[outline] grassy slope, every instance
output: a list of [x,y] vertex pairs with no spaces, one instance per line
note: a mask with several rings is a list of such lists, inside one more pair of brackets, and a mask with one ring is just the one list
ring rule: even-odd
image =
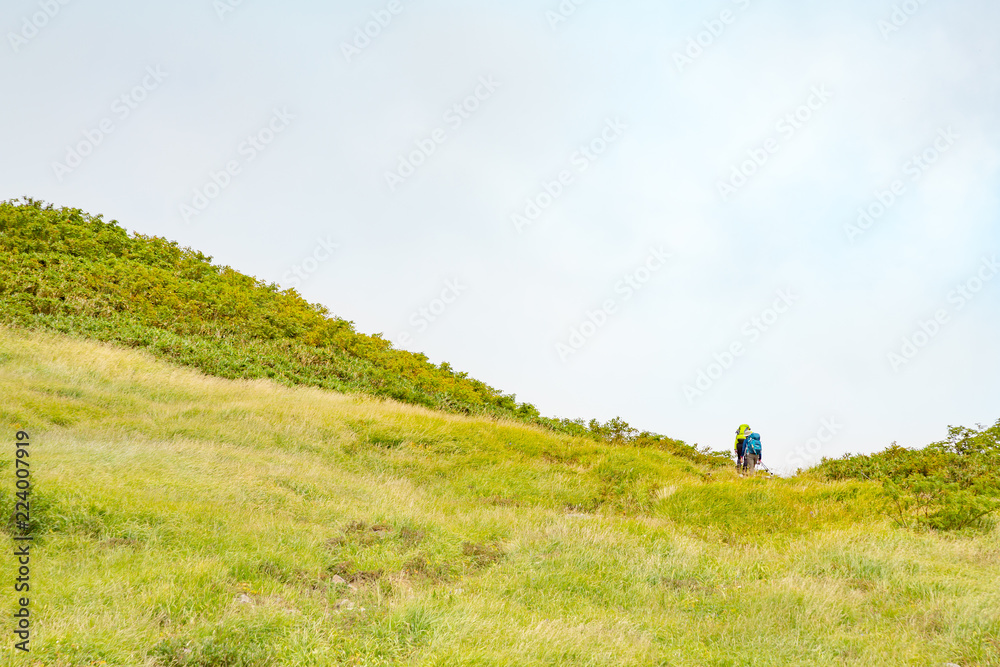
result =
[[306,302],[297,293],[211,263],[211,258],[161,238],[129,233],[117,224],[75,209],[54,207],[33,200],[0,202],[0,322],[46,328],[139,347],[218,376],[240,379],[270,378],[291,385],[304,384],[342,390],[353,390],[458,412],[493,413],[530,419],[539,415],[532,406],[518,405],[513,397],[450,369],[449,365],[434,366],[422,355],[395,349],[379,335],[369,336],[355,331],[352,323],[330,315],[323,307]]
[[296,293],[212,263],[210,257],[162,238],[129,233],[114,221],[107,222],[76,209],[58,208],[28,199],[21,201],[0,201],[0,324],[50,331],[147,350],[160,358],[197,369],[214,376],[242,380],[269,379],[290,386],[311,386],[391,399],[453,413],[510,419],[567,434],[620,444],[627,442],[671,451],[697,463],[729,465],[730,452],[710,452],[675,439],[634,429],[617,417],[604,424],[593,420],[542,417],[535,407],[452,368],[448,363],[432,364],[425,355],[396,349],[379,334],[367,335],[355,330],[353,324],[330,314],[325,307],[307,302]]
[[[29,199],[21,201],[0,201],[0,323],[53,331],[145,349],[162,358],[229,379],[271,379],[290,386],[306,385],[371,395],[461,414],[487,415],[542,425],[558,432],[616,441],[637,436],[620,419],[607,423],[542,417],[535,407],[452,368],[448,363],[432,364],[425,355],[396,349],[379,334],[367,335],[356,331],[352,323],[331,315],[325,307],[306,302],[295,290],[285,290],[211,261],[210,257],[162,238],[131,234],[115,222],[74,209],[59,208]],[[670,448],[702,463],[712,458],[685,443],[649,433],[640,435],[651,445]]]
[[[872,487],[863,484],[733,478],[728,470],[709,473],[659,450],[614,447],[514,423],[499,423],[313,389],[212,378],[156,360],[146,354],[53,335],[0,329],[0,424],[31,428],[35,449],[37,544],[34,562],[37,661],[47,665],[382,665],[733,665],[928,664],[1000,665],[999,534],[957,538],[895,530],[878,518]],[[10,511],[11,446],[0,452],[4,513]],[[9,638],[0,647],[0,664],[14,664]]]

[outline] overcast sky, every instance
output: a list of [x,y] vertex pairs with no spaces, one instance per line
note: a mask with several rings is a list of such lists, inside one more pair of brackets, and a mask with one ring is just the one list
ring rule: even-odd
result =
[[545,415],[607,419],[619,415],[635,426],[717,448],[730,448],[736,426],[747,421],[763,435],[765,464],[784,469],[826,456],[941,440],[949,424],[991,423],[1000,416],[1000,226],[1000,39],[1000,5],[993,0],[917,1],[720,0],[713,2],[558,0],[455,1],[181,0],[159,3],[100,0],[6,0],[1,11],[0,82],[7,98],[0,109],[0,198],[28,196],[114,218],[129,230],[166,237],[214,256],[215,261],[299,292],[347,320],[534,403]]

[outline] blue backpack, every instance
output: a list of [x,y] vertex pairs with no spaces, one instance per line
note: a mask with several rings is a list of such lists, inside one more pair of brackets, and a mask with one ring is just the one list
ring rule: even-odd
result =
[[754,431],[745,439],[745,454],[752,454],[760,458],[762,452],[760,435]]

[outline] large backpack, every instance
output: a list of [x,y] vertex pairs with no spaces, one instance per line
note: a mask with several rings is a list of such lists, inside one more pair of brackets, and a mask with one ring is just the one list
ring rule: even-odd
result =
[[760,457],[762,452],[760,435],[753,431],[745,440],[745,454],[751,454]]
[[742,457],[744,452],[744,441],[751,431],[749,425],[743,423],[736,431],[737,436],[735,444],[735,449],[738,457]]

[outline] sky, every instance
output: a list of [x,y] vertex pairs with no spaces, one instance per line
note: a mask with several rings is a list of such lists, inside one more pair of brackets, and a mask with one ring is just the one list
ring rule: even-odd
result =
[[748,422],[763,438],[765,464],[782,472],[829,457],[943,440],[948,425],[992,423],[1000,416],[1000,114],[1000,4],[987,0],[946,3],[929,0],[722,0],[710,2],[510,0],[500,3],[439,0],[179,0],[151,3],[104,0],[6,0],[0,10],[0,83],[7,99],[0,109],[0,199],[26,196],[112,218],[131,231],[174,239],[240,271],[297,291],[345,320],[532,403],[548,416],[612,419],[716,449],[731,448],[737,425]]

